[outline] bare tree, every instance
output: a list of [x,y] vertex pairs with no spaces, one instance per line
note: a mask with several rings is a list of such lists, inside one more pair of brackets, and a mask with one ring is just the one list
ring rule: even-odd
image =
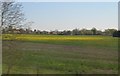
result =
[[[2,1],[0,1],[0,30],[1,28],[0,32],[2,29],[2,28],[6,27],[10,27],[11,26],[16,28],[20,28],[23,24],[24,19],[25,20],[23,11],[22,10],[23,7],[22,6],[20,3],[13,2],[12,0],[6,1],[4,0],[4,2]],[[3,57],[3,63],[4,63],[8,66],[7,71],[6,73],[9,74],[11,69],[12,69],[12,68],[17,62],[17,60],[21,58],[21,57],[20,53],[17,53],[18,47],[16,40],[15,42],[16,36],[17,35],[12,35],[8,38],[10,38],[10,41],[4,42],[6,41],[3,41],[3,45],[2,46],[6,48],[3,48],[3,53],[2,51],[3,55],[2,53]],[[4,49],[7,48],[9,49]],[[12,58],[15,57],[17,58]],[[10,61],[5,61],[8,60]]]
[[19,3],[17,3],[12,1],[6,2],[2,2],[1,0],[0,5],[0,9],[1,7],[0,12],[0,16],[1,22],[0,27],[14,26],[19,27],[22,25],[23,20],[25,20],[24,15],[22,9],[23,8],[21,4]]

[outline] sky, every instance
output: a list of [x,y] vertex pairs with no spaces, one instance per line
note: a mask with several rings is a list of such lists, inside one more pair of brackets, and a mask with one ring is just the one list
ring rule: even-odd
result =
[[109,28],[113,28],[117,29],[118,27],[118,7],[117,2],[22,2],[23,8],[23,10],[25,14],[25,17],[29,20],[27,21],[32,21],[34,22],[32,26],[29,26],[33,29],[44,30],[50,31],[51,30],[71,30],[77,28],[81,29],[84,28],[90,29],[94,27],[100,30],[103,30]]
[[119,0],[16,0],[14,1],[21,2],[119,2]]

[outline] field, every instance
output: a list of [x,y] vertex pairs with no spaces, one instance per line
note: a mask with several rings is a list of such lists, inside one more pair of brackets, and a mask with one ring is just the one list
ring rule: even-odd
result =
[[109,36],[72,36],[52,35],[33,35],[21,34],[23,35],[15,34],[16,35],[8,34],[4,34],[3,37],[3,73],[6,74],[8,73],[13,74],[117,74],[118,72],[118,38],[116,38]]

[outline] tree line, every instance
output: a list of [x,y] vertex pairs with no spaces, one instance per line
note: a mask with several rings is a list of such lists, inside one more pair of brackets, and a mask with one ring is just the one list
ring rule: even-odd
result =
[[20,28],[16,28],[12,26],[8,26],[10,27],[6,27],[2,29],[2,33],[5,34],[36,34],[51,35],[103,35],[114,36],[116,34],[117,35],[119,31],[118,31],[115,29],[105,29],[104,31],[98,30],[97,29],[93,27],[93,28],[89,30],[87,29],[80,29],[76,28],[72,30],[66,30],[60,31],[56,30],[52,31],[44,31],[33,29],[35,30]]

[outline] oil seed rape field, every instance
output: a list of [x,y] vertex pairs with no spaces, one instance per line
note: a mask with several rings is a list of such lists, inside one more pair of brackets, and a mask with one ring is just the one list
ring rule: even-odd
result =
[[88,36],[81,36],[83,37],[77,36],[60,36],[56,35],[58,36],[54,35],[17,35],[13,36],[12,34],[5,34],[4,36],[3,34],[3,39],[8,40],[10,40],[12,36],[13,37],[14,37],[15,40],[26,40],[31,41],[44,40],[101,40],[104,38],[102,37],[94,37],[90,36],[92,37]]
[[118,38],[116,38],[109,36],[77,36],[57,35],[38,35],[18,34],[4,34],[2,35],[3,45],[3,73],[8,74],[8,73],[11,74],[117,74],[118,72]]

